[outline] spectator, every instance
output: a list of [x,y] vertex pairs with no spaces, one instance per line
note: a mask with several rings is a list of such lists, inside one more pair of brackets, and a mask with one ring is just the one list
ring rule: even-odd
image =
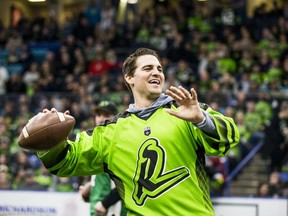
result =
[[47,188],[38,183],[35,178],[35,174],[33,169],[27,169],[26,171],[25,169],[23,176],[23,180],[18,183],[17,189],[20,190],[43,191],[47,190]]
[[84,10],[84,14],[85,16],[88,20],[90,24],[90,25],[95,26],[100,21],[101,17],[101,6],[98,0],[93,0],[89,1],[85,9]]
[[[23,42],[23,40],[21,34],[15,30],[13,31],[12,31],[10,36],[7,41],[5,45],[5,47],[9,54],[7,55],[10,55],[10,53],[16,53],[21,49]],[[13,62],[15,62],[14,60]]]
[[270,173],[269,178],[269,195],[274,198],[279,198],[281,195],[281,191],[283,186],[282,183],[280,176],[280,173],[277,171],[272,171],[274,172]]
[[269,187],[269,183],[267,182],[261,182],[258,187],[256,197],[270,197],[270,193],[269,192],[270,188]]
[[33,55],[31,54],[31,50],[29,49],[29,45],[27,43],[23,43],[23,44],[20,50],[20,57],[19,55],[20,64],[24,65],[23,66],[23,69],[24,71],[29,69],[30,64],[33,62]]
[[61,52],[60,55],[60,60],[58,66],[55,68],[57,68],[57,72],[56,77],[60,77],[58,78],[63,79],[67,76],[65,75],[72,74],[73,72],[73,70],[75,62],[73,62],[73,60],[69,53],[67,52]]
[[[120,212],[116,205],[110,209],[110,204],[108,207],[106,202],[103,202],[104,198],[108,196],[113,200],[113,202],[109,201],[109,203],[114,204],[120,200],[120,197],[116,189],[115,193],[111,191],[112,185],[115,191],[115,186],[113,182],[111,182],[109,175],[105,173],[106,174],[99,174],[91,176],[91,181],[86,184],[80,188],[81,193],[82,197],[86,202],[90,202],[90,216],[97,215],[102,215],[102,214],[106,215],[108,212],[110,210],[109,214],[113,214],[120,215]],[[111,102],[107,101],[101,101],[99,105],[93,108],[93,113],[96,127],[102,124],[108,119],[112,119],[116,113],[117,115],[117,109],[115,105]]]
[[170,46],[168,46],[167,57],[172,60],[171,61],[175,62],[179,61],[182,57],[182,55],[185,51],[184,40],[183,35],[179,33],[176,33],[174,38],[173,38]]
[[208,52],[207,51],[206,55],[201,57],[200,60],[198,67],[198,73],[200,74],[206,71],[211,79],[217,79],[219,76],[219,66],[218,61],[217,54],[215,50],[212,50]]
[[73,188],[72,178],[62,177],[58,177],[57,180],[56,191],[63,192],[71,192],[75,191],[74,186]]
[[0,66],[0,96],[5,94],[6,92],[6,84],[9,79],[9,76],[7,68],[1,65]]
[[40,72],[38,63],[34,61],[34,62],[31,63],[28,70],[24,72],[23,79],[24,82],[28,89],[34,88],[33,87],[33,86],[40,78]]
[[163,33],[161,28],[155,28],[150,38],[149,37],[149,42],[150,46],[156,50],[157,50],[161,53],[163,53],[167,48],[167,40]]
[[85,42],[89,36],[92,36],[93,31],[93,27],[90,23],[89,21],[85,16],[81,15],[80,15],[77,22],[75,28],[74,26],[73,34],[77,40],[78,39],[81,42],[85,43]]
[[197,75],[186,61],[182,59],[180,59],[174,68],[169,68],[171,69],[167,72],[170,74],[174,74],[173,75],[177,81],[179,81],[185,88],[189,88],[190,85],[191,87],[193,82],[194,83],[197,79],[198,78]]
[[[6,156],[11,156],[12,148],[10,144],[11,143],[9,137],[2,135],[0,135],[0,153],[3,154],[8,155]],[[2,124],[0,127],[1,131],[2,134],[4,128],[5,131],[6,129]]]
[[104,74],[109,72],[108,71],[114,68],[115,68],[119,67],[119,63],[114,61],[110,62],[112,61],[108,59],[105,59],[105,56],[102,54],[104,53],[96,53],[95,58],[90,64],[89,67],[89,73],[91,76],[100,77]]
[[283,73],[281,75],[281,79],[280,77],[282,88],[287,90],[288,88],[288,58],[287,56],[284,60],[282,68],[283,68]]
[[84,53],[87,59],[88,64],[90,64],[93,59],[94,59],[97,52],[95,40],[94,40],[93,36],[89,36],[89,38],[88,36],[85,42],[85,45],[83,49],[84,49]]
[[6,92],[9,93],[26,93],[27,87],[23,80],[22,79],[21,74],[17,73],[12,73],[11,77],[10,78],[6,83]]
[[8,171],[8,167],[6,165],[0,164],[0,190],[10,190],[12,189],[11,185],[11,181]]
[[263,150],[264,150],[265,155],[268,155],[271,160],[270,166],[269,169],[270,172],[276,171],[280,171],[283,162],[283,158],[285,157],[287,149],[287,147],[285,144],[285,138],[283,133],[285,130],[285,124],[287,117],[285,113],[287,112],[287,103],[288,102],[284,101],[283,102],[279,102],[278,106],[274,108],[272,117],[271,118],[269,127],[267,127],[267,131],[270,131],[273,127],[273,133],[268,133],[265,138],[265,145]]
[[100,27],[103,31],[104,33],[113,25],[115,17],[116,17],[116,10],[115,5],[112,4],[111,0],[103,2],[103,5],[101,11],[101,18],[99,23]]

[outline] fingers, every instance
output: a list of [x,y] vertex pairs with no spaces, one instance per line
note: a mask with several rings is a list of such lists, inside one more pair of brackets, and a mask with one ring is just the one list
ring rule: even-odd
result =
[[53,112],[57,112],[57,109],[56,108],[52,108],[51,110],[52,114]]
[[49,109],[45,108],[42,112],[44,113],[51,112],[57,112],[57,109],[56,108],[52,108],[51,111]]
[[50,111],[47,109],[45,109],[41,112],[46,113]]
[[197,100],[198,100],[197,94],[194,88],[191,88],[190,91],[191,91],[191,95],[192,99]]
[[172,86],[167,90],[166,91],[167,95],[168,95],[172,97],[177,100],[181,101],[182,100],[186,100],[197,99],[197,95],[194,89],[192,88],[190,89],[191,93],[187,90],[181,86],[180,85],[177,89],[177,87]]
[[[50,110],[46,108],[41,112],[45,113],[50,112],[55,113],[53,112],[57,112],[59,111],[55,108],[53,108]],[[67,109],[64,113],[64,114],[69,115],[70,115],[70,111],[68,110]]]
[[69,115],[70,115],[70,111],[68,110],[67,109],[64,113],[64,114]]

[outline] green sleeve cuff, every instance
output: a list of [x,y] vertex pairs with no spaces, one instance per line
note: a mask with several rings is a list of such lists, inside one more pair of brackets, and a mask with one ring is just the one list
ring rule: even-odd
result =
[[52,167],[58,163],[56,162],[60,162],[55,159],[59,158],[59,156],[67,147],[68,143],[65,141],[63,141],[63,142],[48,150],[44,151],[39,151],[38,150],[37,155],[43,163],[44,165],[47,169]]

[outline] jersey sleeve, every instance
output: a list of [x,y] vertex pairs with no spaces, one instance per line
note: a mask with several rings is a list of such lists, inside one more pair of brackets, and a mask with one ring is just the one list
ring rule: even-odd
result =
[[102,145],[98,144],[100,143],[101,133],[97,133],[97,130],[94,130],[94,132],[89,134],[86,130],[78,134],[75,141],[68,140],[47,151],[37,152],[38,157],[39,157],[48,171],[55,175],[60,176],[81,176],[92,175],[96,173],[103,173],[102,149]]
[[239,132],[237,127],[233,119],[222,114],[214,110],[209,107],[204,111],[207,112],[212,118],[213,122],[215,126],[216,133],[210,134],[208,134],[203,131],[199,129],[198,140],[199,138],[199,143],[203,143],[203,146],[207,155],[214,156],[226,156],[230,149],[237,145],[239,141]]

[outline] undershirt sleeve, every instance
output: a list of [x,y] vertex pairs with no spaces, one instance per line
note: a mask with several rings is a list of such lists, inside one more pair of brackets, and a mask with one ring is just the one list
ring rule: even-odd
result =
[[207,112],[203,111],[202,111],[205,117],[205,120],[202,122],[197,124],[193,124],[204,132],[211,135],[216,135],[217,133],[216,128],[215,126],[212,118]]
[[116,188],[112,189],[111,191],[102,201],[103,206],[107,209],[111,206],[113,205],[120,200],[120,197]]

